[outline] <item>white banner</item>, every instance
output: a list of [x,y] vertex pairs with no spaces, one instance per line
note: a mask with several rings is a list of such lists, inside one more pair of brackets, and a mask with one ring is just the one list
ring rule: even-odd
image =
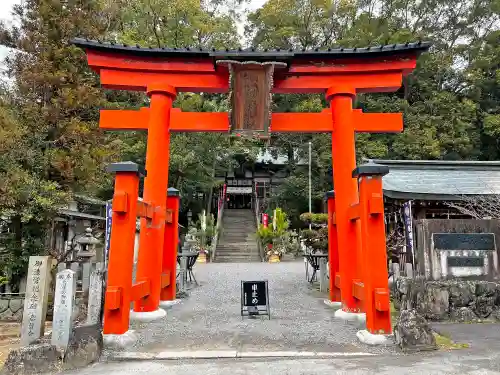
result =
[[252,192],[252,187],[242,187],[228,186],[227,189],[226,193],[229,194],[251,194]]

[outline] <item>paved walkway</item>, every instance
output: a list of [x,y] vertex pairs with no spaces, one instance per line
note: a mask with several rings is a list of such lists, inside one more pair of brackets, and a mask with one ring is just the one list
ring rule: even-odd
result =
[[[300,351],[323,352],[376,352],[394,352],[394,347],[378,348],[365,347],[357,341],[356,334],[358,327],[333,318],[334,311],[323,303],[324,297],[316,291],[311,289],[305,279],[304,262],[298,261],[275,264],[261,263],[250,263],[198,264],[194,267],[196,276],[201,286],[190,291],[189,297],[167,311],[167,318],[147,324],[131,325],[140,337],[139,343],[126,351],[154,353],[169,351],[223,351],[234,350],[243,352],[254,351]],[[240,314],[241,280],[265,280],[269,281],[271,320],[266,317],[255,319],[242,318]]]
[[450,338],[457,343],[464,343],[468,344],[470,348],[468,352],[478,353],[486,355],[493,354],[498,354],[500,350],[499,344],[500,338],[500,324],[496,323],[446,323],[432,322],[431,325],[434,330],[442,335]]
[[459,375],[467,374],[480,375],[500,375],[500,355],[465,355],[460,351],[444,352],[422,353],[401,356],[387,355],[361,358],[309,359],[269,359],[233,360],[163,361],[141,361],[100,363],[88,368],[64,373],[68,375],[185,375],[268,375],[272,374],[295,375],[317,375],[321,374],[338,375],[352,374],[359,375]]

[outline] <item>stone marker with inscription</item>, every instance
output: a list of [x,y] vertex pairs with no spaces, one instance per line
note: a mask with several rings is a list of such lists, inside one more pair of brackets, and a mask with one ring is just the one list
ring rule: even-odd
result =
[[91,274],[90,279],[89,296],[88,301],[87,320],[87,324],[99,324],[101,321],[102,293],[103,279],[103,264],[99,262],[100,263],[96,263],[96,267]]
[[492,277],[498,274],[498,259],[496,247],[495,236],[493,233],[432,233],[432,245],[430,253],[425,260],[426,278],[436,279],[455,277]]
[[67,269],[57,274],[56,279],[56,284],[54,306],[53,322],[51,344],[55,346],[60,350],[66,350],[72,329],[72,318],[75,301],[76,287],[76,275],[73,270]]
[[87,263],[83,263],[82,268],[82,290],[85,296],[89,291],[90,279],[92,271],[92,263],[88,262]]
[[31,256],[29,260],[29,266],[27,280],[27,284],[25,296],[23,318],[21,332],[21,345],[25,346],[34,342],[38,339],[43,336],[44,332],[47,309],[50,280],[50,275],[51,261],[49,256]]

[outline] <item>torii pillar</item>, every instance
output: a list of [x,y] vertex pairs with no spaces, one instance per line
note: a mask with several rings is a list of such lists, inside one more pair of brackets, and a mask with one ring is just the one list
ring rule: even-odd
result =
[[335,209],[336,213],[337,244],[341,263],[340,287],[342,292],[341,299],[343,310],[350,313],[360,313],[362,309],[358,300],[353,297],[352,290],[352,280],[362,277],[359,265],[361,258],[361,241],[359,221],[349,221],[349,207],[358,200],[358,191],[357,180],[352,177],[352,171],[356,166],[355,137],[352,103],[356,93],[354,88],[346,86],[328,88],[326,96],[331,105],[333,127],[332,136],[332,157],[333,173],[336,201]]
[[136,278],[137,282],[148,281],[150,285],[150,293],[142,299],[135,301],[133,319],[145,321],[162,317],[166,315],[165,310],[159,308],[162,285],[162,267],[165,220],[168,180],[168,171],[170,151],[170,112],[173,100],[176,96],[176,89],[169,85],[160,83],[148,85],[147,92],[150,99],[148,130],[148,139],[146,155],[146,169],[150,173],[145,177],[143,199],[151,204],[154,210],[151,225],[142,217],[141,224]]

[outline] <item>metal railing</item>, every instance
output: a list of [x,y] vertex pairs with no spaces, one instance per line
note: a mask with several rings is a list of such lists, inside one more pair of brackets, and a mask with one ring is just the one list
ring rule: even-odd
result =
[[[254,192],[253,199],[253,203],[254,217],[257,230],[258,230],[260,224],[261,210],[261,202],[256,192]],[[261,258],[261,261],[265,261],[265,257],[264,250],[260,241],[256,236],[255,240],[256,240],[260,258]]]
[[215,258],[215,255],[221,229],[222,225],[223,216],[226,197],[226,190],[224,187],[222,195],[219,198],[218,205],[218,209],[216,226],[213,237],[212,237],[210,257],[210,261],[213,262]]

